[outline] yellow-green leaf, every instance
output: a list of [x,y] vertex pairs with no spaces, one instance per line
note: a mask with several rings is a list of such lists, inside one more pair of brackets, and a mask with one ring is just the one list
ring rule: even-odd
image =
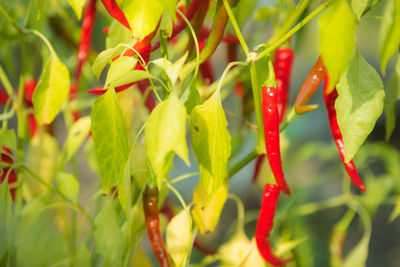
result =
[[124,177],[124,173],[129,154],[127,137],[122,112],[117,99],[115,91],[111,87],[106,93],[99,97],[97,99],[92,109],[91,116],[91,129],[97,157],[101,179],[102,180],[104,194],[108,194],[113,186],[115,186],[118,181]]
[[67,1],[70,5],[74,11],[79,21],[81,19],[82,11],[84,6],[86,2],[85,0],[67,0]]
[[[221,212],[227,199],[228,189],[228,182],[227,180],[221,185],[213,196],[209,201],[208,199],[208,195],[203,186],[202,178],[200,178],[200,182],[196,187],[193,194],[193,199],[194,207],[192,210],[192,214],[194,222],[200,233],[205,234],[203,233],[213,232],[218,223]],[[205,206],[205,202],[209,202],[207,206]]]
[[352,9],[356,16],[358,21],[359,21],[364,11],[368,4],[369,0],[351,0],[351,5]]
[[369,65],[359,52],[357,51],[354,56],[347,71],[341,77],[337,87],[338,97],[336,101],[335,106],[337,113],[338,124],[342,134],[345,148],[345,162],[349,162],[354,156],[359,148],[373,129],[377,120],[383,111],[383,105],[385,93],[383,89],[383,84],[379,75],[373,67]]
[[138,60],[132,57],[125,56],[121,56],[110,64],[110,67],[108,71],[107,77],[105,82],[105,86],[107,87],[111,85],[123,77],[136,66]]
[[186,109],[175,94],[171,94],[167,99],[155,107],[150,116],[145,129],[145,139],[146,149],[149,160],[157,178],[159,188],[161,188],[162,181],[165,177],[168,171],[175,152],[188,166],[189,164],[188,153],[185,134],[186,122]]
[[102,72],[105,67],[117,54],[120,47],[114,47],[103,51],[97,56],[92,66],[92,70],[98,80]]
[[77,203],[79,191],[79,184],[76,178],[72,175],[67,173],[61,172],[57,174],[56,179],[57,184],[59,189],[64,196],[74,203]]
[[132,39],[132,32],[117,20],[112,20],[112,21],[109,28],[109,33],[107,34],[106,41],[106,49],[108,49],[116,47],[117,45],[121,43],[128,44]]
[[132,0],[130,1],[126,1],[123,9],[127,19],[132,29],[133,35],[135,38],[142,39],[151,33],[155,30],[162,15],[164,10],[164,6],[160,2],[159,0]]
[[84,141],[88,135],[90,130],[90,116],[86,116],[81,118],[72,125],[68,133],[68,136],[63,148],[65,155],[65,161],[66,161],[70,160]]
[[39,124],[50,124],[60,111],[62,105],[68,96],[70,88],[70,79],[68,70],[64,64],[59,59],[55,53],[52,53],[46,65],[35,90],[33,96],[34,114]]
[[245,234],[244,229],[237,232],[229,241],[225,243],[218,249],[218,253],[221,258],[221,267],[238,266],[244,259],[247,255],[251,242]]
[[192,220],[190,214],[189,208],[186,208],[172,218],[167,227],[166,234],[166,243],[167,249],[176,266],[185,266],[185,262],[187,261],[190,250],[192,243]]
[[249,252],[243,261],[239,266],[242,267],[264,266],[265,266],[265,262],[258,250],[255,239],[254,237],[251,241],[250,250]]
[[399,47],[400,43],[400,1],[396,0],[388,0],[386,4],[385,10],[381,26],[380,45],[381,70],[384,76],[386,69],[386,65],[390,58]]
[[330,2],[332,3],[324,14],[320,17],[319,24],[319,33],[320,37],[319,41],[321,54],[323,62],[330,76],[328,90],[330,92],[336,84],[340,76],[347,68],[354,51],[355,45],[355,27],[356,25],[354,16],[346,0],[338,0]]
[[188,54],[189,53],[185,53],[183,56],[174,63],[173,63],[168,60],[164,58],[160,58],[153,61],[152,62],[163,70],[169,79],[173,86],[174,86],[178,78],[182,72],[182,68],[187,58]]
[[[227,123],[224,111],[222,107],[221,100],[218,92],[216,92],[206,101],[201,105],[194,107],[191,113],[190,129],[192,138],[192,145],[198,159],[202,186],[202,192],[206,194],[204,197],[207,199],[211,199],[215,193],[223,183],[227,173],[227,164],[231,151],[231,138],[227,128]],[[207,205],[207,201],[203,205]]]

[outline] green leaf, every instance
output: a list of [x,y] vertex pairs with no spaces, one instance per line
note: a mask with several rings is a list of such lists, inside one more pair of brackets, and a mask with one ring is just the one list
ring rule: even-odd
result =
[[92,109],[91,116],[91,128],[93,140],[95,144],[95,148],[99,167],[100,174],[102,181],[104,194],[108,194],[113,186],[124,177],[124,169],[129,155],[127,138],[123,116],[121,109],[119,105],[115,91],[112,89],[108,89],[106,93],[99,97],[97,99]]
[[7,182],[2,182],[0,185],[0,237],[1,235],[0,242],[0,260],[7,251],[11,244],[12,240],[12,212],[11,208],[12,202],[11,196],[9,191],[9,187]]
[[320,37],[319,41],[322,59],[325,66],[330,77],[329,82],[328,91],[331,92],[335,86],[340,76],[347,68],[354,51],[355,45],[355,20],[352,12],[346,0],[337,0],[332,2],[327,11],[320,17],[319,24],[319,33]]
[[369,0],[351,0],[351,6],[353,11],[356,16],[358,21],[359,21],[364,11],[368,4]]
[[110,64],[110,66],[105,83],[105,87],[107,87],[114,83],[125,76],[125,75],[135,67],[137,63],[137,59],[136,59],[132,57],[125,56],[121,56]]
[[221,265],[226,267],[231,266],[238,266],[244,259],[248,252],[249,247],[251,243],[244,232],[244,228],[240,231],[236,232],[234,236],[227,242],[222,245],[218,250],[218,254],[221,258]]
[[163,6],[165,10],[169,13],[170,16],[172,16],[174,21],[176,20],[176,13],[175,9],[177,4],[177,0],[162,0],[164,1],[160,1],[160,2]]
[[[44,181],[48,184],[52,184],[55,177],[59,153],[59,148],[57,140],[52,136],[46,133],[41,133],[31,140],[28,153],[26,159],[26,163],[29,168],[35,173]],[[23,176],[21,180],[24,181],[23,185],[24,198],[27,200],[39,195],[48,190],[48,188],[33,178],[25,172],[23,172]]]
[[167,227],[166,232],[166,244],[169,254],[177,267],[184,266],[187,260],[190,249],[192,245],[192,220],[190,215],[190,211],[189,207],[184,209],[178,214],[172,218]]
[[236,6],[233,10],[233,12],[239,26],[243,25],[243,23],[247,20],[251,18],[251,14],[254,8],[258,1],[256,0],[248,0],[246,1],[238,1],[237,5]]
[[56,181],[59,189],[67,199],[74,203],[77,203],[79,192],[79,183],[76,178],[72,175],[67,173],[61,172],[56,176]]
[[166,37],[171,37],[172,33],[173,23],[173,18],[170,14],[169,12],[165,11],[164,12],[160,23],[160,34],[164,34],[162,33],[161,32],[162,31],[168,36]]
[[63,148],[65,155],[65,162],[66,162],[72,158],[72,157],[76,152],[88,136],[88,135],[90,131],[90,117],[88,116],[84,116],[86,117],[82,117],[72,125],[68,133],[68,136]]
[[118,80],[111,85],[115,87],[126,84],[131,83],[145,79],[148,79],[152,77],[151,74],[145,71],[139,70],[131,70],[128,72],[122,77]]
[[130,25],[132,29],[133,35],[135,38],[142,39],[151,33],[155,30],[164,11],[164,7],[159,0],[133,0],[129,1],[125,1],[125,4],[123,10]]
[[120,47],[114,47],[103,51],[97,56],[92,66],[92,70],[98,80],[102,72],[105,67],[117,54]]
[[400,55],[397,61],[396,67],[394,72],[386,83],[384,104],[385,122],[385,126],[386,132],[385,136],[386,140],[389,140],[395,128],[396,122],[396,104],[400,97]]
[[70,88],[70,79],[68,70],[64,64],[59,59],[55,53],[52,53],[41,76],[38,84],[34,92],[33,97],[34,113],[37,120],[40,125],[51,123],[59,112],[63,103],[67,100]]
[[201,105],[196,106],[191,113],[190,128],[192,139],[192,144],[199,163],[200,174],[204,189],[208,199],[211,199],[214,194],[223,183],[227,173],[227,165],[231,150],[231,138],[227,128],[227,123],[218,92],[216,92],[206,101]]
[[165,58],[160,58],[153,61],[151,62],[153,63],[163,70],[169,79],[172,85],[173,86],[174,86],[178,78],[182,72],[182,68],[187,58],[188,54],[187,51],[183,56],[174,63],[171,62]]
[[130,168],[131,157],[130,155],[123,169],[124,171],[123,175],[124,175],[120,180],[118,184],[118,199],[121,205],[121,206],[125,212],[129,212],[131,207],[131,177],[130,173],[131,169]]
[[67,1],[70,5],[74,11],[79,21],[81,19],[82,11],[86,1],[84,0],[67,0]]
[[189,93],[186,93],[187,97],[186,102],[185,100],[185,105],[188,112],[189,113],[191,113],[194,107],[198,105],[202,104],[202,100],[199,93],[198,89],[196,87],[195,83],[193,83],[190,88],[190,89]]
[[381,26],[380,45],[381,70],[384,76],[385,75],[387,63],[395,51],[395,50],[399,48],[400,42],[400,2],[397,0],[388,0],[385,9]]
[[257,21],[265,21],[270,19],[272,15],[274,15],[278,13],[279,11],[279,9],[273,6],[263,6],[265,7],[260,7],[254,15],[254,19]]
[[[392,223],[400,214],[400,198],[398,198],[391,214],[389,218],[389,222]],[[1,256],[1,252],[0,254]]]
[[76,250],[73,257],[71,266],[78,267],[86,267],[91,266],[90,261],[91,256],[90,253],[83,243],[76,249]]
[[17,149],[17,144],[15,131],[12,129],[2,129],[4,130],[0,130],[0,149],[3,145],[4,146],[14,151]]
[[157,178],[159,188],[161,188],[162,180],[164,179],[172,161],[173,156],[175,152],[188,166],[189,164],[188,153],[185,134],[186,122],[186,109],[175,94],[171,94],[167,99],[155,107],[148,120],[145,130],[145,139],[146,149],[149,160]]
[[194,207],[192,210],[192,214],[194,222],[200,233],[204,234],[209,232],[213,232],[219,221],[220,215],[227,199],[228,191],[228,180],[225,181],[218,189],[211,199],[209,201],[208,194],[203,185],[202,179],[201,177],[199,183],[196,187],[193,194],[193,199]]
[[109,28],[109,33],[107,34],[106,41],[106,48],[108,51],[108,49],[116,47],[119,43],[128,44],[132,39],[132,32],[117,20],[112,20],[112,21]]
[[265,266],[265,262],[261,255],[260,254],[258,249],[257,246],[255,238],[252,238],[249,252],[243,261],[239,266],[240,267],[246,267],[261,266]]
[[96,247],[97,252],[105,258],[113,261],[115,265],[119,262],[123,255],[124,251],[124,246],[123,237],[120,229],[118,223],[117,215],[114,209],[111,201],[108,201],[100,213],[96,216],[95,221],[95,226],[94,235]]
[[373,129],[376,122],[383,110],[383,103],[385,94],[380,76],[373,67],[369,65],[359,52],[357,51],[350,63],[349,69],[342,75],[337,86],[338,97],[335,104],[338,122],[343,138],[345,150],[345,163],[349,162],[354,156],[369,134]]

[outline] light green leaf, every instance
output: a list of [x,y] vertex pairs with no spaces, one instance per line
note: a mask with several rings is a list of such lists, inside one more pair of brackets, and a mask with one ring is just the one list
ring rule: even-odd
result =
[[190,250],[192,243],[192,221],[189,208],[184,209],[178,214],[172,218],[167,227],[166,232],[166,243],[167,249],[170,255],[174,262],[176,267],[184,266],[188,258],[188,254]]
[[[389,218],[389,222],[392,223],[400,214],[400,198],[398,198],[391,214]],[[1,252],[0,254],[1,256]]]
[[97,157],[99,165],[100,174],[102,181],[104,194],[108,194],[113,186],[124,177],[124,169],[129,155],[127,138],[123,116],[121,109],[119,106],[116,94],[113,89],[108,89],[106,93],[99,97],[97,99],[92,109],[91,116],[91,129]]
[[165,11],[164,12],[160,23],[160,34],[164,34],[162,33],[161,32],[162,31],[168,36],[166,37],[171,37],[173,25],[173,18],[170,14],[169,12]]
[[57,184],[59,189],[68,199],[74,203],[77,203],[79,192],[79,183],[76,178],[72,175],[67,173],[61,172],[57,174],[56,179]]
[[249,247],[251,243],[244,232],[244,228],[240,231],[236,232],[234,236],[227,242],[222,245],[218,250],[218,254],[221,258],[221,267],[238,266],[244,259],[247,255]]
[[0,149],[3,145],[4,146],[14,151],[16,150],[17,146],[17,144],[15,132],[13,129],[2,129],[4,130],[0,130]]
[[186,122],[186,109],[175,94],[171,94],[167,99],[155,107],[150,116],[145,129],[145,141],[147,154],[158,181],[158,187],[161,188],[161,184],[171,164],[174,153],[176,153],[188,166],[189,164],[188,153],[185,134]]
[[87,137],[90,131],[90,117],[88,116],[84,116],[86,117],[82,117],[72,125],[68,133],[68,136],[63,148],[65,155],[65,162],[71,159],[81,145]]
[[388,0],[385,9],[381,26],[380,45],[381,70],[384,76],[385,75],[387,63],[395,51],[395,50],[399,48],[400,42],[400,1],[396,0]]
[[265,266],[265,262],[261,255],[260,254],[258,249],[257,246],[255,238],[252,238],[249,252],[243,261],[239,266],[242,267],[264,266]]
[[81,19],[82,11],[86,1],[84,0],[67,0],[67,1],[70,5],[74,11],[79,21]]
[[319,33],[320,37],[319,42],[322,59],[325,66],[330,77],[329,82],[328,91],[331,92],[335,86],[340,76],[347,68],[354,51],[355,45],[355,25],[356,27],[354,16],[346,0],[337,0],[332,2],[327,11],[320,17],[319,24]]
[[218,92],[216,92],[206,101],[201,105],[194,107],[191,113],[190,127],[192,139],[192,145],[198,159],[201,179],[206,194],[209,200],[214,194],[223,183],[227,173],[227,165],[231,150],[231,138],[227,128],[227,123]]
[[114,83],[125,76],[125,75],[135,67],[137,63],[137,59],[136,59],[132,57],[125,56],[121,56],[110,64],[110,66],[105,83],[106,88],[107,87]]
[[75,252],[73,257],[71,266],[78,267],[87,267],[91,266],[90,260],[91,256],[90,252],[88,250],[82,242],[81,245],[78,246]]
[[102,210],[96,217],[95,222],[95,226],[94,235],[96,247],[97,252],[105,258],[113,261],[114,265],[120,265],[116,263],[118,263],[122,257],[124,252],[124,246],[123,237],[120,229],[118,225],[117,215],[113,207],[113,204],[110,200],[102,209]]
[[70,79],[68,70],[64,64],[59,59],[55,53],[52,53],[41,76],[38,84],[34,92],[33,97],[34,113],[37,120],[40,125],[51,123],[60,111],[62,105],[67,99],[70,88]]
[[247,20],[251,18],[251,14],[254,8],[258,1],[256,0],[248,0],[246,1],[238,1],[237,5],[236,6],[233,10],[233,12],[239,26],[243,25],[243,23]]
[[107,34],[106,41],[106,49],[114,48],[115,47],[122,43],[124,44],[128,44],[132,39],[132,33],[130,30],[117,20],[112,20],[112,21],[109,28],[109,33]]
[[131,83],[145,79],[148,79],[152,77],[151,74],[145,71],[139,70],[131,70],[128,72],[122,77],[118,80],[111,85],[115,87],[126,84]]
[[397,61],[396,67],[394,72],[387,82],[386,82],[384,106],[385,118],[385,123],[386,135],[385,133],[386,140],[389,140],[395,128],[396,122],[396,104],[400,97],[400,55]]
[[169,13],[170,16],[172,16],[174,21],[175,21],[176,17],[176,13],[175,9],[177,4],[177,0],[162,0],[164,1],[160,1],[160,2],[163,6],[165,10]]
[[124,175],[120,180],[118,184],[118,199],[124,211],[126,212],[130,211],[131,205],[131,177],[130,173],[131,171],[130,166],[131,156],[130,156],[127,161],[124,167],[124,171],[123,175]]
[[263,6],[265,7],[260,7],[254,15],[254,19],[257,21],[265,21],[270,19],[272,15],[277,14],[279,11],[279,9],[273,6]]
[[172,86],[174,86],[178,78],[182,72],[182,68],[187,58],[188,54],[189,53],[185,53],[183,56],[174,63],[171,62],[165,58],[160,58],[153,61],[151,62],[153,63],[163,70],[169,79],[172,84]]
[[[56,169],[58,160],[59,152],[59,148],[57,140],[52,136],[46,133],[41,134],[37,135],[31,141],[26,159],[26,163],[29,168],[35,173],[44,181],[48,184],[52,184],[54,178],[56,174]],[[24,181],[23,186],[23,194],[24,198],[28,201],[33,198],[48,190],[49,188],[40,183],[25,172],[23,172],[23,176],[21,180]]]
[[228,179],[221,185],[209,201],[208,194],[205,189],[201,177],[199,183],[196,187],[193,194],[193,199],[194,207],[192,210],[192,214],[194,222],[200,233],[204,234],[209,232],[213,232],[219,221],[220,215],[227,199],[228,189]]
[[158,24],[160,18],[164,11],[164,7],[159,0],[133,0],[129,1],[125,1],[125,4],[123,10],[130,25],[132,29],[133,35],[135,38],[142,39],[151,33],[155,30]]
[[98,80],[102,72],[105,67],[117,54],[120,47],[114,47],[103,51],[97,56],[92,66],[92,70]]
[[0,259],[2,259],[4,254],[6,253],[12,241],[12,212],[11,208],[12,202],[11,195],[10,195],[8,183],[2,182],[0,185],[0,237],[1,235],[0,242]]
[[369,0],[351,0],[351,3],[352,9],[356,16],[358,21],[359,21],[365,9],[368,4]]
[[337,86],[338,97],[335,104],[338,122],[343,138],[345,150],[345,163],[349,162],[354,156],[369,134],[373,129],[376,122],[383,110],[383,103],[385,93],[383,89],[383,84],[379,75],[373,67],[369,65],[359,52],[357,51],[350,63],[349,69],[342,75]]

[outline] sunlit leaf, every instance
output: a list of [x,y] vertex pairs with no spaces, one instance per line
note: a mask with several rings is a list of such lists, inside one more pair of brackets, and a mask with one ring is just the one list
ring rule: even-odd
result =
[[152,62],[163,70],[169,79],[173,86],[174,86],[176,82],[182,71],[182,68],[187,58],[188,54],[189,53],[185,53],[184,56],[183,56],[174,63],[173,63],[168,60],[164,58],[160,58],[153,61]]
[[79,21],[81,19],[82,11],[84,6],[86,2],[86,0],[67,0],[67,1],[70,5],[74,11]]
[[[198,160],[201,177],[200,182],[202,185],[202,198],[211,198],[223,183],[227,173],[227,164],[231,151],[231,138],[227,128],[227,123],[221,101],[218,93],[214,93],[210,98],[201,105],[196,106],[191,113],[190,127],[192,139],[192,144]],[[207,205],[207,201],[203,205]]]
[[113,48],[117,46],[117,45],[121,43],[128,44],[132,39],[132,33],[130,30],[117,20],[112,20],[111,25],[110,23],[109,31],[106,38],[106,51],[111,48]]
[[175,9],[177,4],[177,0],[164,0],[162,1],[159,2],[164,6],[164,8],[167,12],[168,10],[169,15],[173,17],[175,21],[176,13]]
[[[213,232],[219,221],[220,215],[227,199],[228,189],[228,181],[224,182],[218,189],[211,199],[208,201],[208,196],[204,188],[204,184],[200,177],[200,182],[196,187],[193,194],[193,199],[194,207],[192,210],[192,214],[194,222],[200,233],[205,234],[203,233]],[[205,206],[206,202],[209,205]]]
[[122,112],[119,106],[116,94],[113,89],[109,89],[106,93],[99,97],[97,99],[92,109],[91,116],[91,128],[93,140],[95,144],[96,153],[99,166],[100,174],[102,181],[104,194],[108,194],[113,186],[122,178],[124,177],[124,169],[129,155],[127,137],[125,129],[125,125]]
[[0,184],[0,236],[3,238],[0,238],[0,259],[2,258],[11,244],[12,237],[11,232],[12,234],[12,211],[11,209],[12,201],[9,189],[8,183],[4,182]]
[[164,6],[160,2],[159,0],[133,0],[131,1],[125,1],[125,4],[123,10],[130,25],[132,29],[133,35],[135,38],[142,39],[151,33],[155,30],[158,24],[162,14],[164,10]]
[[17,147],[17,141],[15,133],[16,132],[12,129],[3,129],[1,130],[0,131],[0,149],[3,145],[4,146],[12,150],[13,151],[15,151]]
[[387,62],[394,53],[397,48],[398,50],[400,43],[400,2],[397,0],[389,0],[386,4],[385,11],[382,18],[383,18],[381,26],[380,45],[381,70],[381,71],[385,76]]
[[137,59],[136,59],[132,57],[125,56],[121,56],[110,64],[110,66],[105,83],[106,86],[109,86],[113,84],[121,78],[135,67],[137,63]]
[[355,14],[357,18],[357,20],[361,20],[360,19],[364,11],[367,6],[369,1],[367,0],[351,0],[351,5],[352,9]]
[[348,70],[341,77],[337,87],[338,97],[335,105],[339,127],[343,136],[345,151],[345,162],[349,162],[354,156],[359,148],[373,129],[377,120],[383,111],[383,103],[385,94],[380,76],[373,67],[369,65],[359,52],[356,52],[351,62]]
[[59,59],[55,53],[52,53],[46,65],[35,90],[33,96],[34,114],[39,124],[47,124],[51,123],[60,111],[62,105],[68,96],[70,88],[70,79],[68,70],[64,64]]
[[258,250],[255,239],[254,237],[251,241],[251,245],[250,245],[248,254],[247,255],[243,261],[239,266],[242,267],[264,266],[265,266],[265,262]]
[[79,183],[76,178],[72,175],[67,173],[61,172],[57,174],[56,179],[57,184],[59,189],[61,193],[74,203],[77,203],[79,191]]
[[113,87],[114,85],[115,87],[131,83],[145,79],[151,78],[152,77],[151,74],[145,71],[139,70],[131,70],[128,72],[122,77],[118,80],[113,83]]
[[96,216],[95,223],[94,237],[96,246],[96,251],[105,258],[112,260],[116,265],[122,257],[124,252],[124,248],[123,237],[120,229],[118,225],[117,215],[113,207],[112,202],[108,202],[102,209],[100,213]]
[[275,7],[271,6],[263,6],[265,7],[260,7],[257,11],[254,16],[254,18],[256,21],[269,20],[273,14],[274,15],[277,14],[279,11],[279,9]]
[[244,259],[247,255],[251,242],[244,233],[244,229],[236,233],[229,241],[225,243],[218,249],[218,253],[221,258],[221,266],[238,266]]
[[186,208],[172,218],[167,227],[166,234],[166,243],[167,249],[176,266],[184,266],[185,263],[188,257],[192,243],[192,221],[189,208]]
[[150,267],[154,266],[151,263],[150,259],[145,255],[141,249],[140,250],[139,248],[133,256],[132,261],[132,266]]
[[84,116],[86,117],[82,117],[73,124],[69,130],[67,140],[66,140],[63,148],[65,155],[65,161],[69,161],[76,152],[87,137],[90,131],[90,117],[88,116]]
[[131,87],[127,89],[117,93],[118,101],[122,111],[124,119],[126,131],[129,136],[132,127],[134,116],[135,105],[131,104],[136,100],[135,96],[135,92],[133,88],[134,87]]
[[186,109],[175,94],[171,94],[167,99],[155,107],[150,116],[145,129],[145,137],[146,149],[149,160],[157,178],[159,188],[161,188],[161,184],[167,173],[171,164],[175,152],[188,166],[189,164],[188,153],[185,134],[186,122]]
[[73,257],[71,266],[81,267],[84,267],[91,266],[90,261],[91,255],[90,253],[84,244],[82,244],[78,246]]
[[397,61],[396,67],[394,72],[386,83],[385,86],[385,98],[384,102],[385,124],[385,128],[386,132],[385,134],[386,140],[389,140],[395,128],[396,122],[396,104],[400,97],[400,55]]
[[[92,66],[92,70],[98,80],[103,70],[108,63],[117,55],[119,48],[120,47],[114,47],[103,51],[97,56]],[[118,24],[120,24],[119,21]]]
[[319,34],[320,38],[319,41],[321,54],[323,62],[330,76],[328,89],[329,93],[334,87],[340,76],[347,68],[354,51],[355,43],[355,18],[346,0],[336,0],[331,3],[327,11],[321,15],[319,22]]

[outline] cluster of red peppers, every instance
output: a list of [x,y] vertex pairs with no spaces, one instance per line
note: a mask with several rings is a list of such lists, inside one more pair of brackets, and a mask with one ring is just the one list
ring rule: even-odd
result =
[[[283,48],[278,48],[275,53],[275,60],[272,67],[269,61],[269,75],[265,84],[262,88],[262,110],[267,158],[277,185],[271,184],[266,184],[261,204],[261,208],[255,234],[255,237],[258,249],[263,258],[270,264],[276,266],[281,266],[286,264],[290,259],[280,259],[273,254],[268,238],[273,224],[273,219],[280,191],[290,195],[290,190],[285,180],[282,168],[279,144],[279,124],[282,122],[286,112],[288,102],[289,84],[290,75],[293,58],[293,50],[287,47]],[[322,81],[325,79],[323,93],[325,105],[328,113],[330,128],[340,156],[345,168],[353,183],[362,191],[367,191],[357,172],[356,168],[353,161],[345,163],[345,155],[343,139],[338,125],[335,104],[338,95],[336,89],[328,93],[327,89],[329,77],[320,56],[306,78],[295,100],[294,109],[297,114],[302,114],[318,108],[318,105],[307,105],[308,101],[318,88]],[[255,167],[253,178],[253,183],[257,177],[264,155],[258,157]]]

